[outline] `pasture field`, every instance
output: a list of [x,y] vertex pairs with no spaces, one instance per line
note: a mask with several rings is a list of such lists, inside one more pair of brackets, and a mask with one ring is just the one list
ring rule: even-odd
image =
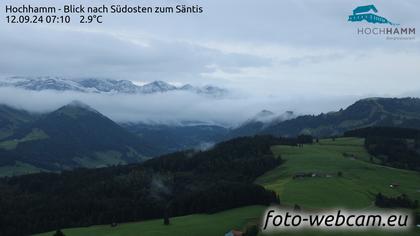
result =
[[[263,206],[248,206],[209,215],[201,214],[197,214],[171,218],[171,224],[168,226],[163,225],[163,219],[121,224],[116,227],[112,227],[108,225],[103,225],[80,228],[66,229],[61,231],[67,236],[212,236],[223,235],[231,229],[240,229],[245,226],[248,222],[258,220],[266,207]],[[49,233],[38,234],[37,236],[52,236],[55,232],[47,232]]]
[[[296,204],[305,209],[316,210],[320,209],[337,208],[372,210],[377,209],[373,203],[375,194],[380,192],[388,196],[395,196],[405,193],[412,199],[420,200],[420,173],[412,171],[397,169],[378,165],[370,161],[377,161],[368,154],[363,146],[364,140],[359,138],[339,138],[334,141],[330,139],[326,139],[314,144],[301,147],[283,146],[276,146],[271,149],[284,160],[284,164],[258,178],[255,182],[275,191],[280,195],[282,205],[292,205]],[[365,231],[359,232],[333,232],[317,231],[283,232],[276,234],[266,234],[276,236],[302,235],[309,236],[327,235],[335,236],[370,235],[374,236],[409,235],[420,235],[420,230],[418,228],[408,232]],[[292,178],[301,173],[313,173],[318,176],[311,177]],[[398,188],[390,188],[390,183],[400,183]],[[337,174],[341,171],[341,177]]]
[[[420,199],[420,173],[412,171],[398,169],[382,166],[369,162],[370,157],[363,147],[363,140],[356,138],[342,138],[334,140],[320,140],[319,144],[306,145],[302,147],[282,146],[276,146],[271,149],[285,160],[284,164],[258,178],[255,182],[275,191],[279,194],[283,204],[298,204],[305,208],[320,208],[343,207],[355,209],[369,208],[373,206],[374,195],[380,192],[388,196],[396,196],[404,193],[413,199]],[[318,176],[312,177],[294,178],[292,177],[301,173],[312,173]],[[391,183],[400,183],[398,188],[390,188]],[[340,171],[342,176],[338,176]]]

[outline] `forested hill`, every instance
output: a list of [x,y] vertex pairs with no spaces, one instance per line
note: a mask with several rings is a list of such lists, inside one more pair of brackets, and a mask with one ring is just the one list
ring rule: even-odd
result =
[[347,131],[344,134],[344,136],[351,137],[357,137],[366,138],[370,136],[385,137],[393,138],[412,139],[420,139],[420,129],[401,128],[399,127],[390,127],[379,126],[375,127],[369,127],[358,129]]
[[71,227],[143,220],[162,217],[165,213],[172,216],[203,212],[214,212],[246,205],[278,203],[279,199],[275,193],[252,183],[258,176],[282,163],[281,158],[273,156],[269,146],[276,144],[285,144],[296,145],[296,140],[278,139],[268,136],[258,136],[246,138],[240,138],[221,143],[209,150],[196,152],[192,151],[179,152],[154,159],[141,164],[94,169],[79,169],[72,171],[65,171],[60,174],[52,173],[41,173],[0,179],[0,235],[24,235]]
[[11,169],[19,163],[36,168],[51,171],[58,171],[81,167],[95,168],[115,164],[137,163],[155,155],[159,152],[156,147],[149,144],[135,135],[129,132],[111,120],[95,110],[81,103],[73,102],[52,112],[36,116],[5,106],[0,106],[0,122],[3,126],[0,130],[0,151],[2,155],[0,166]]
[[31,114],[26,111],[21,110],[17,109],[4,105],[0,104],[0,140],[1,140],[13,134],[13,131],[19,127],[24,124],[32,121],[36,119],[36,115]]
[[[322,113],[318,115],[305,115],[284,121],[265,124],[262,129],[252,132],[260,134],[268,134],[276,136],[288,136],[293,137],[302,134],[307,134],[318,137],[339,136],[345,132],[350,130],[373,126],[385,126],[392,127],[413,128],[420,129],[420,98],[366,98],[358,101],[346,108],[338,111],[326,113]],[[250,133],[245,130],[235,130],[231,133]],[[248,128],[248,126],[238,127],[238,129]]]

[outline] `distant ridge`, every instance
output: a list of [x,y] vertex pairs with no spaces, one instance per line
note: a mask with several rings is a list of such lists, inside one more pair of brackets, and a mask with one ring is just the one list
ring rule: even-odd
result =
[[51,77],[48,76],[44,77],[12,77],[0,79],[0,87],[13,87],[27,90],[36,91],[52,90],[59,91],[72,91],[88,93],[100,93],[135,94],[145,94],[164,93],[174,91],[184,91],[204,95],[219,97],[228,94],[228,90],[214,86],[209,86],[211,85],[200,87],[194,86],[187,84],[180,86],[176,86],[163,81],[155,81],[139,86],[130,81],[126,80],[101,79],[91,78],[76,80],[68,79],[57,77]]
[[272,122],[265,126],[261,129],[262,124],[253,123],[255,128],[249,132],[243,132],[244,127],[239,127],[231,132],[237,135],[271,134],[277,136],[296,136],[300,134],[309,134],[314,136],[323,137],[341,135],[345,132],[350,130],[373,126],[382,126],[420,129],[420,98],[407,98],[368,98],[359,100],[345,109],[341,109],[340,111],[332,112],[326,114],[322,113],[318,115],[307,115],[299,116],[295,118],[282,121]]

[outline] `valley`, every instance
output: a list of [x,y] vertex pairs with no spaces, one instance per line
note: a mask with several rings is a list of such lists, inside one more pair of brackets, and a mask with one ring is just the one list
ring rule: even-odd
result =
[[[201,121],[180,121],[176,124],[166,124],[142,122],[118,122],[110,119],[86,104],[76,101],[48,113],[36,114],[4,105],[0,106],[0,153],[3,157],[0,161],[0,166],[7,166],[12,169],[16,166],[17,161],[26,165],[35,166],[28,171],[36,171],[40,169],[51,171],[68,170],[81,167],[90,168],[95,168],[113,165],[136,163],[168,153],[191,149],[198,150],[205,150],[217,143],[238,137],[258,135],[271,135],[277,137],[295,137],[299,135],[310,135],[317,138],[340,136],[351,130],[374,126],[379,126],[420,129],[420,99],[414,98],[371,98],[360,100],[343,110],[326,114],[297,116],[291,111],[278,115],[264,109],[255,116],[248,119],[242,124],[234,127],[226,127]],[[96,81],[86,80],[82,83],[85,87],[97,86]],[[21,171],[11,171],[4,172],[0,170],[0,177]],[[103,85],[97,87],[105,90],[110,89]],[[171,86],[161,84],[160,87]],[[150,85],[144,85],[145,89]],[[116,86],[113,81],[111,85]]]

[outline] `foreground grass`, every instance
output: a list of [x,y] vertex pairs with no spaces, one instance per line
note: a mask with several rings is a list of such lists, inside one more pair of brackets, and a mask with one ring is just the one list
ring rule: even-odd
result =
[[[257,220],[266,208],[262,206],[250,206],[208,215],[202,214],[198,214],[171,218],[171,225],[167,226],[163,226],[163,220],[153,220],[141,222],[121,224],[116,227],[111,227],[108,225],[102,225],[89,227],[68,229],[63,230],[63,233],[67,236],[153,236],[212,236],[223,235],[231,229],[240,229],[248,222]],[[55,232],[49,232],[47,233],[40,234],[36,236],[52,236]]]
[[416,236],[420,235],[420,231],[417,229],[418,230],[414,229],[410,231],[400,231],[402,232],[396,231],[391,232],[387,231],[330,231],[332,232],[324,231],[306,231],[288,232],[284,232],[265,234],[260,234],[260,236]]

